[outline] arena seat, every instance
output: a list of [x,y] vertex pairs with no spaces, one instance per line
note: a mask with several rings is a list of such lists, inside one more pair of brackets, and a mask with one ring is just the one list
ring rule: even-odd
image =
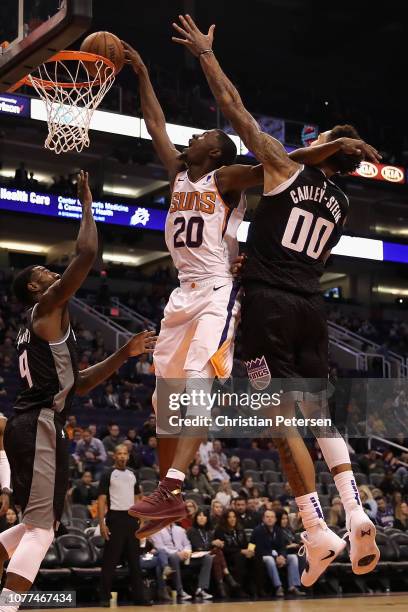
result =
[[91,518],[87,507],[80,504],[73,504],[71,509],[72,513],[72,519],[80,519],[84,520],[89,519]]
[[246,458],[242,460],[242,467],[245,473],[245,470],[258,470],[258,464],[255,459],[250,458]]
[[149,467],[141,467],[138,471],[138,475],[140,480],[146,480],[153,481],[156,483],[158,479],[156,471],[153,468]]
[[156,481],[148,480],[141,480],[140,485],[141,489],[144,495],[152,493],[156,488],[157,487],[157,483]]
[[283,494],[284,492],[284,484],[282,483],[269,483],[267,487],[268,496],[271,497],[275,498]]
[[53,582],[52,583],[58,582],[61,580],[67,580],[71,574],[71,569],[61,567],[61,559],[59,551],[55,541],[54,541],[48,550],[41,564],[38,576],[36,580],[40,584]]
[[399,555],[398,563],[392,563],[392,567],[395,569],[401,569],[406,571],[408,568],[408,533],[400,531],[398,533],[394,533],[389,536],[393,544],[397,547]]
[[262,459],[260,463],[260,467],[262,471],[270,470],[271,471],[276,471],[277,465],[276,467],[276,463],[271,459]]
[[280,483],[282,480],[280,473],[276,471],[272,470],[265,470],[263,473],[263,479],[265,483]]
[[103,536],[91,536],[89,539],[89,544],[93,554],[93,561],[96,566],[100,566],[102,562],[103,552],[105,542]]
[[65,567],[70,567],[74,570],[74,567],[90,567],[93,563],[93,557],[87,539],[83,536],[67,534],[57,538],[56,543],[59,553],[61,561],[61,565]]
[[185,501],[190,500],[196,502],[198,506],[201,506],[203,502],[203,497],[200,493],[191,491],[192,492],[187,491],[185,494]]
[[254,481],[261,481],[262,479],[262,472],[256,469],[246,469],[244,472],[244,478],[248,477],[252,477]]

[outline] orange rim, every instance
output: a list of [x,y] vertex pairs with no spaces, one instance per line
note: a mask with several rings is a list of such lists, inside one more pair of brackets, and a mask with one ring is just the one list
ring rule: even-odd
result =
[[[55,54],[44,63],[48,63],[60,61],[76,61],[91,62],[102,61],[107,67],[112,69],[114,74],[116,73],[115,65],[109,59],[99,55],[91,53],[78,51],[62,51]],[[51,89],[57,86],[61,88],[72,89],[79,89],[83,87],[89,87],[103,83],[101,79],[96,79],[92,81],[83,81],[78,83],[68,82],[57,82],[41,79],[35,76],[28,75],[18,82],[19,87],[24,84],[31,86],[33,86],[34,83],[45,89]]]

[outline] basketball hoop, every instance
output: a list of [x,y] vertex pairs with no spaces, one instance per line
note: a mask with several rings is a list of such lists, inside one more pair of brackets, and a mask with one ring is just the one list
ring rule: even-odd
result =
[[44,146],[58,154],[74,150],[80,152],[90,144],[89,133],[90,124],[93,114],[114,82],[116,73],[115,66],[110,60],[96,54],[77,51],[61,51],[39,66],[34,72],[23,79],[20,84],[26,84],[33,87],[45,103],[48,127],[48,135]]

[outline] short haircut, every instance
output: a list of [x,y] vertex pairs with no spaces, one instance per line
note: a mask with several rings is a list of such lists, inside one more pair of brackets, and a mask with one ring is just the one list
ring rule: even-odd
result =
[[36,265],[32,265],[27,267],[17,274],[14,279],[12,287],[13,292],[19,302],[24,306],[31,306],[33,303],[33,297],[31,292],[29,291],[28,286],[31,280],[32,273]]
[[221,151],[221,155],[219,159],[222,165],[228,166],[234,164],[236,160],[237,154],[237,148],[235,144],[231,138],[223,131],[218,129],[216,130],[218,139],[220,144]]
[[[354,155],[346,154],[340,151],[329,157],[327,161],[335,171],[341,174],[347,174],[355,171],[359,166],[363,159],[363,155]],[[356,139],[360,139],[360,136],[354,126],[347,124],[335,126],[330,132],[328,139],[329,142],[337,139],[343,137]]]

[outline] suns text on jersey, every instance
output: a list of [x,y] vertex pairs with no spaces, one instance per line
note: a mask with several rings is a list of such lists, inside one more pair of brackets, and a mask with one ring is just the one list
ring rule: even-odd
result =
[[213,214],[215,210],[216,198],[216,193],[208,191],[204,192],[192,191],[194,192],[173,192],[170,206],[169,213],[173,213],[179,211],[189,211],[193,210],[208,214]]
[[321,203],[324,202],[326,207],[332,215],[336,224],[341,220],[342,214],[340,205],[334,196],[326,197],[326,184],[323,188],[312,185],[304,185],[290,191],[290,195],[294,203],[298,204],[302,201],[313,201]]

